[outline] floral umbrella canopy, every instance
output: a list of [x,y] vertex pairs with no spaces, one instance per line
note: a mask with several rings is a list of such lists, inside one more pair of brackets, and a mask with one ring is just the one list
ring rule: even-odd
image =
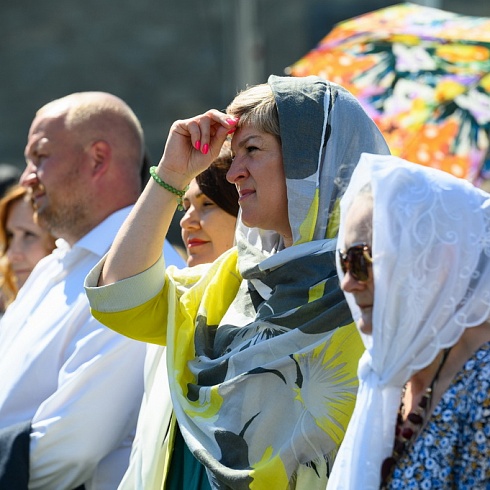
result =
[[286,70],[293,76],[318,75],[338,83],[351,91],[375,121],[387,140],[393,154],[414,162],[439,168],[483,186],[489,185],[484,180],[490,177],[490,163],[488,155],[490,127],[490,18],[465,16],[415,4],[404,3],[375,11],[340,23],[310,52]]

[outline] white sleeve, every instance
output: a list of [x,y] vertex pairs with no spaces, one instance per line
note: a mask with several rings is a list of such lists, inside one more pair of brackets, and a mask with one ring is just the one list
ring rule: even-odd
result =
[[[90,318],[67,350],[70,354],[60,369],[57,390],[41,404],[32,420],[30,452],[30,489],[72,489],[85,482],[86,488],[115,489],[126,469],[143,391],[143,368],[146,344],[128,339],[101,325],[94,318]],[[87,480],[93,480],[94,484],[86,485]]]

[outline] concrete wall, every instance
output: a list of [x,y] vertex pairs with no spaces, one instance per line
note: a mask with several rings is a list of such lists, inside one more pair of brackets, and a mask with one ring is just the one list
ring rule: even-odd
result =
[[[0,9],[0,129],[0,161],[10,161],[23,166],[23,148],[27,130],[35,110],[49,100],[77,90],[107,90],[124,98],[134,109],[143,122],[151,155],[156,160],[160,155],[169,126],[174,119],[188,116],[211,107],[224,108],[233,95],[247,83],[262,82],[269,73],[279,74],[316,44],[335,23],[345,18],[393,3],[379,0],[223,0],[42,0],[18,0],[14,2],[4,2]],[[259,72],[258,77],[240,75],[238,67],[244,65],[243,58],[236,63],[237,56],[246,56],[245,37],[240,34],[240,23],[236,18],[246,2],[255,5],[256,19],[253,53]],[[490,3],[486,0],[446,0],[442,3],[452,10],[477,15],[490,15]]]
[[[146,132],[149,150],[154,159],[159,158],[170,123],[177,118],[189,116],[211,107],[224,108],[237,90],[233,58],[236,50],[236,2],[232,0],[116,0],[19,0],[4,4],[0,9],[0,30],[2,37],[0,48],[0,161],[10,161],[23,166],[23,148],[27,131],[35,110],[47,101],[74,91],[87,90],[106,90],[119,95],[131,105],[141,119]],[[305,29],[298,21],[303,9],[300,0],[296,2],[262,2],[260,25],[265,29],[264,50],[256,57],[267,57],[267,71],[278,73],[306,50]]]

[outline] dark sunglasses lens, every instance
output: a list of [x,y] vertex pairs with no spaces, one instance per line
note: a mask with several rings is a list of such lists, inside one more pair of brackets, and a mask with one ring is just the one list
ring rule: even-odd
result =
[[345,274],[347,273],[347,269],[348,269],[347,265],[348,261],[347,254],[342,251],[339,250],[340,264],[342,272]]
[[363,246],[355,246],[357,247],[352,247],[345,252],[339,252],[341,269],[345,275],[349,270],[354,279],[361,281],[365,281],[369,278],[368,264],[365,255],[365,251]]
[[368,270],[366,261],[364,255],[364,250],[358,249],[353,249],[350,261],[351,274],[352,274],[354,278],[360,281],[364,281],[368,279]]

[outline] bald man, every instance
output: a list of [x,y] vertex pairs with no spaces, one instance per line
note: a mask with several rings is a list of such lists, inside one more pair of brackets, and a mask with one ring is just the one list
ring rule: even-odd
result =
[[[128,465],[130,450],[143,390],[143,367],[146,345],[126,338],[104,327],[92,317],[83,287],[84,277],[107,251],[116,233],[141,191],[141,170],[144,158],[144,138],[140,122],[126,103],[116,96],[102,92],[81,92],[51,102],[40,109],[32,122],[25,151],[26,167],[20,182],[31,189],[39,220],[57,239],[57,249],[37,265],[0,322],[0,489],[93,490],[115,490]],[[164,248],[167,264],[184,265],[182,259],[167,242]]]

